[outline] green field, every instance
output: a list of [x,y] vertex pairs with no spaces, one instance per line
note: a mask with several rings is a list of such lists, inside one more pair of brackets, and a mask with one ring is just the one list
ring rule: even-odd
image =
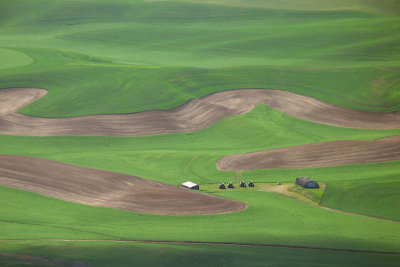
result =
[[[349,129],[319,124],[298,119],[263,105],[259,105],[252,112],[239,116],[230,116],[203,130],[197,132],[137,137],[90,137],[86,136],[52,137],[19,137],[0,135],[1,148],[0,153],[40,157],[95,168],[131,174],[172,184],[179,184],[188,177],[199,183],[218,183],[220,177],[234,178],[234,172],[221,172],[216,169],[216,161],[225,155],[255,151],[281,147],[336,140],[372,140],[394,135],[400,135],[400,130],[369,130]],[[294,181],[296,175],[306,174],[324,181],[352,179],[361,179],[382,174],[382,169],[386,169],[390,175],[395,175],[398,164],[396,161],[391,168],[385,167],[381,168],[377,171],[369,170],[369,166],[385,166],[387,163],[375,164],[365,164],[363,172],[358,168],[351,169],[351,166],[340,166],[328,168],[319,168],[307,170],[292,170],[290,174],[275,169],[250,171],[244,172],[244,177],[250,177],[257,181],[267,182],[278,177],[286,182]],[[340,170],[340,175],[332,173],[332,169],[343,169],[349,168],[351,175]]]
[[[58,266],[55,264],[76,264],[82,261],[90,266],[133,266],[129,263],[134,262],[141,266],[187,266],[193,264],[197,266],[265,266],[266,262],[270,266],[278,266],[299,265],[306,262],[308,266],[353,266],[357,265],[368,266],[394,266],[398,261],[400,256],[386,255],[372,255],[361,253],[355,253],[328,251],[318,251],[299,249],[252,247],[214,246],[208,245],[176,245],[129,243],[111,243],[93,242],[87,243],[67,242],[69,243],[41,241],[33,245],[27,241],[11,241],[4,251],[7,255],[0,259],[1,266],[15,266],[22,262],[29,266],[23,259],[18,258],[18,254],[27,251],[26,246],[30,254],[39,257],[32,260],[32,266],[38,265],[43,266]],[[324,260],[329,263],[324,265]]]
[[[291,266],[305,263],[309,266],[353,266],[359,264],[363,266],[394,266],[398,261],[400,256],[384,255],[372,255],[361,253],[355,253],[328,251],[318,251],[299,249],[252,247],[244,247],[200,245],[173,245],[130,243],[111,243],[93,242],[87,243],[67,242],[69,243],[41,241],[33,245],[29,242],[14,241],[9,243],[4,252],[8,255],[0,258],[1,266],[14,266],[23,263],[27,266],[57,266],[57,264],[76,264],[82,261],[90,266],[133,266],[129,263],[134,262],[141,266],[187,266],[193,264],[197,266],[265,266],[266,262],[270,266]],[[31,265],[22,259],[18,257],[19,253],[27,251],[27,246],[29,253],[38,257],[31,260]],[[329,263],[324,265],[324,260]]]
[[[109,1],[17,1],[3,1],[3,18],[0,30],[0,47],[11,49],[21,57],[33,58],[34,64],[2,70],[0,88],[21,86],[44,87],[52,92],[47,97],[22,110],[23,113],[41,116],[67,116],[88,114],[132,112],[160,108],[171,108],[196,97],[200,97],[216,91],[243,88],[267,88],[288,90],[318,98],[324,101],[356,109],[391,111],[399,109],[399,75],[397,75],[400,58],[399,34],[400,20],[396,17],[365,13],[358,10],[320,11],[286,10],[170,2],[114,1],[111,5]],[[17,62],[7,60],[12,68]]]
[[400,197],[398,193],[400,188],[400,182],[396,176],[389,176],[387,177],[372,178],[360,180],[352,180],[336,181],[328,184],[322,203],[323,205],[336,208],[342,210],[375,216],[400,221]]
[[[103,0],[11,0],[2,0],[0,4],[0,88],[19,87],[45,88],[50,92],[47,96],[20,110],[22,114],[50,117],[65,117],[89,114],[111,114],[173,108],[190,100],[220,91],[245,88],[267,88],[294,92],[347,108],[381,112],[400,111],[400,5],[398,1],[358,0],[278,0],[183,0],[179,1]],[[108,240],[157,240],[246,243],[389,252],[397,255],[281,248],[98,242],[83,243],[36,240],[0,242],[0,265],[35,265],[54,266],[60,258],[67,265],[79,260],[90,266],[158,266],[162,265],[185,266],[194,262],[204,266],[286,266],[295,265],[318,266],[395,266],[400,262],[400,223],[325,210],[275,193],[247,191],[221,192],[212,190],[207,192],[248,203],[249,209],[231,214],[192,216],[174,216],[143,214],[71,203],[32,193],[0,186],[0,239],[42,239],[47,238]],[[336,140],[372,140],[400,134],[400,130],[362,130],[329,126],[296,119],[269,107],[258,105],[255,109],[244,115],[228,117],[207,128],[197,132],[135,137],[78,136],[30,137],[0,135],[0,153],[45,158],[88,167],[130,174],[175,185],[189,179],[204,185],[233,181],[236,173],[217,171],[215,163],[225,155]],[[385,219],[400,220],[400,161],[383,163],[363,164],[292,170],[274,169],[244,171],[243,178],[257,182],[293,182],[298,176],[308,176],[327,184],[321,204],[331,208]],[[31,260],[17,258],[15,254],[38,256]]]
[[[38,238],[89,239],[148,240],[204,241],[211,242],[232,242],[262,244],[271,244],[364,250],[398,252],[400,248],[398,240],[400,236],[400,224],[381,221],[374,219],[328,211],[284,196],[265,192],[249,191],[226,192],[216,194],[229,198],[244,201],[250,205],[245,211],[229,214],[192,216],[186,215],[174,216],[143,214],[113,209],[89,206],[71,203],[32,193],[1,187],[1,212],[0,233],[3,239],[34,239]],[[300,225],[307,226],[302,228],[297,227]]]

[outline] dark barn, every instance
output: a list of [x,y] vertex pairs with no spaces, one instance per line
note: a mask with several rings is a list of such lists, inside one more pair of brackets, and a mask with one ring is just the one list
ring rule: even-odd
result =
[[296,184],[302,187],[307,188],[312,188],[316,189],[319,188],[319,184],[316,182],[307,177],[299,177],[301,178],[296,178]]

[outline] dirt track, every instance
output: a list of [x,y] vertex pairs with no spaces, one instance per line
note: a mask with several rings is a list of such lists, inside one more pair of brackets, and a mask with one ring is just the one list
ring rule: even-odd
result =
[[8,155],[0,155],[0,185],[26,190],[73,202],[128,210],[138,212],[162,214],[210,214],[234,212],[245,209],[247,204],[240,202],[192,191],[178,187],[158,182],[143,179],[129,175],[80,167],[43,159]]
[[217,163],[218,170],[247,170],[254,169],[277,168],[289,169],[321,167],[348,164],[368,163],[392,161],[400,160],[400,136],[393,136],[387,138],[371,141],[362,141],[358,140],[346,141],[335,141],[274,149],[264,151],[242,154],[231,155],[221,158]]
[[39,136],[70,135],[96,135],[119,136],[141,136],[155,134],[196,131],[209,126],[227,116],[237,114],[243,114],[250,111],[258,104],[265,104],[295,117],[319,123],[345,127],[371,129],[400,129],[400,112],[386,113],[377,113],[351,110],[328,104],[312,98],[299,95],[286,91],[249,89],[226,91],[213,94],[200,99],[192,100],[181,106],[170,110],[157,110],[121,115],[95,115],[66,118],[42,118],[25,116],[17,113],[18,109],[46,95],[47,91],[42,89],[24,88],[0,90],[0,134]]

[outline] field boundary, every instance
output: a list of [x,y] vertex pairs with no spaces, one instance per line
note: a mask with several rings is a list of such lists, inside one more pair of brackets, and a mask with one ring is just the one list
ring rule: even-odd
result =
[[393,136],[381,138],[376,140],[339,140],[278,148],[246,153],[228,155],[219,159],[216,164],[217,169],[221,171],[236,171],[277,168],[280,169],[293,169],[312,168],[343,165],[348,164],[359,164],[398,161],[400,160],[400,135],[393,135]]
[[156,244],[165,244],[188,245],[209,245],[230,246],[259,247],[280,248],[299,249],[310,250],[333,251],[355,253],[377,254],[386,255],[399,255],[400,257],[400,252],[377,251],[367,250],[345,249],[304,246],[289,245],[269,244],[246,243],[230,242],[224,242],[190,241],[164,240],[132,240],[102,239],[97,240],[95,239],[57,239],[45,238],[41,239],[39,238],[37,239],[0,239],[0,242],[27,241],[45,241],[68,242],[99,242],[122,243],[133,243]]
[[341,210],[336,209],[321,205],[318,205],[319,207],[323,209],[332,211],[337,212],[343,213],[350,214],[363,217],[384,221],[396,223],[400,223],[400,221],[388,219],[377,217],[352,212]]
[[[296,192],[288,191],[289,188],[287,184],[280,185],[278,186],[274,186],[273,183],[258,183],[258,187],[255,191],[272,193],[282,195],[289,198],[317,207],[327,210],[337,212],[344,213],[357,216],[389,222],[396,223],[400,223],[400,221],[367,215],[353,212],[336,209],[332,208],[322,205],[303,195]],[[320,185],[324,188],[326,187],[326,183],[320,182]],[[263,187],[263,185],[273,185],[270,187]],[[291,187],[294,184],[290,184]],[[261,185],[261,189],[259,188]]]
[[254,109],[257,105],[262,104],[278,110],[290,116],[317,123],[341,127],[365,129],[400,129],[400,112],[371,112],[347,109],[342,107],[326,103],[317,99],[282,90],[264,89],[242,89],[228,90],[211,94],[198,99],[193,99],[175,108],[166,110],[152,110],[126,114],[117,114],[89,115],[61,118],[33,117],[19,114],[17,110],[43,97],[49,92],[45,89],[25,88],[0,89],[0,102],[6,103],[0,109],[0,134],[28,136],[88,135],[117,136],[138,136],[197,131],[210,126],[228,116],[244,114]]

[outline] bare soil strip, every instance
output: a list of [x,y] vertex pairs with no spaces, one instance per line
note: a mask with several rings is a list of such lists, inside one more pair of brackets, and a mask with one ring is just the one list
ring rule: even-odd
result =
[[298,249],[312,250],[321,251],[336,251],[340,252],[361,253],[375,254],[392,255],[400,255],[400,252],[389,252],[381,251],[365,250],[343,249],[330,248],[316,247],[287,245],[271,244],[244,243],[228,242],[213,242],[191,241],[183,241],[161,240],[105,240],[73,239],[47,239],[4,239],[0,240],[0,242],[26,241],[40,241],[73,242],[99,242],[132,243],[165,244],[188,245],[209,245],[232,246],[259,247],[281,248]]
[[60,199],[77,203],[121,209],[138,212],[161,214],[213,214],[235,212],[247,208],[247,204],[215,196],[188,190],[178,187],[158,182],[143,179],[129,175],[80,167],[49,160],[27,157],[7,155],[0,155],[0,185],[35,192]]
[[185,104],[176,108],[168,110],[155,110],[136,113],[115,115],[94,115],[65,118],[46,118],[25,116],[17,113],[18,109],[46,95],[47,91],[43,89],[26,88],[0,89],[0,133],[12,135],[43,136],[68,135],[94,135],[117,136],[139,136],[159,134],[196,131],[205,128],[230,115],[237,115],[249,112],[258,104],[268,105],[289,115],[306,120],[331,125],[344,127],[370,129],[400,129],[400,112],[384,113],[351,110],[325,103],[316,99],[285,91],[262,89],[249,89],[225,91],[209,95],[200,99],[191,100]]
[[349,141],[335,141],[274,149],[250,153],[225,156],[217,162],[217,168],[220,170],[230,171],[235,170],[245,170],[275,168],[289,169],[323,167],[347,164],[355,164],[394,161],[400,160],[400,136],[393,136],[372,141],[353,140]]

